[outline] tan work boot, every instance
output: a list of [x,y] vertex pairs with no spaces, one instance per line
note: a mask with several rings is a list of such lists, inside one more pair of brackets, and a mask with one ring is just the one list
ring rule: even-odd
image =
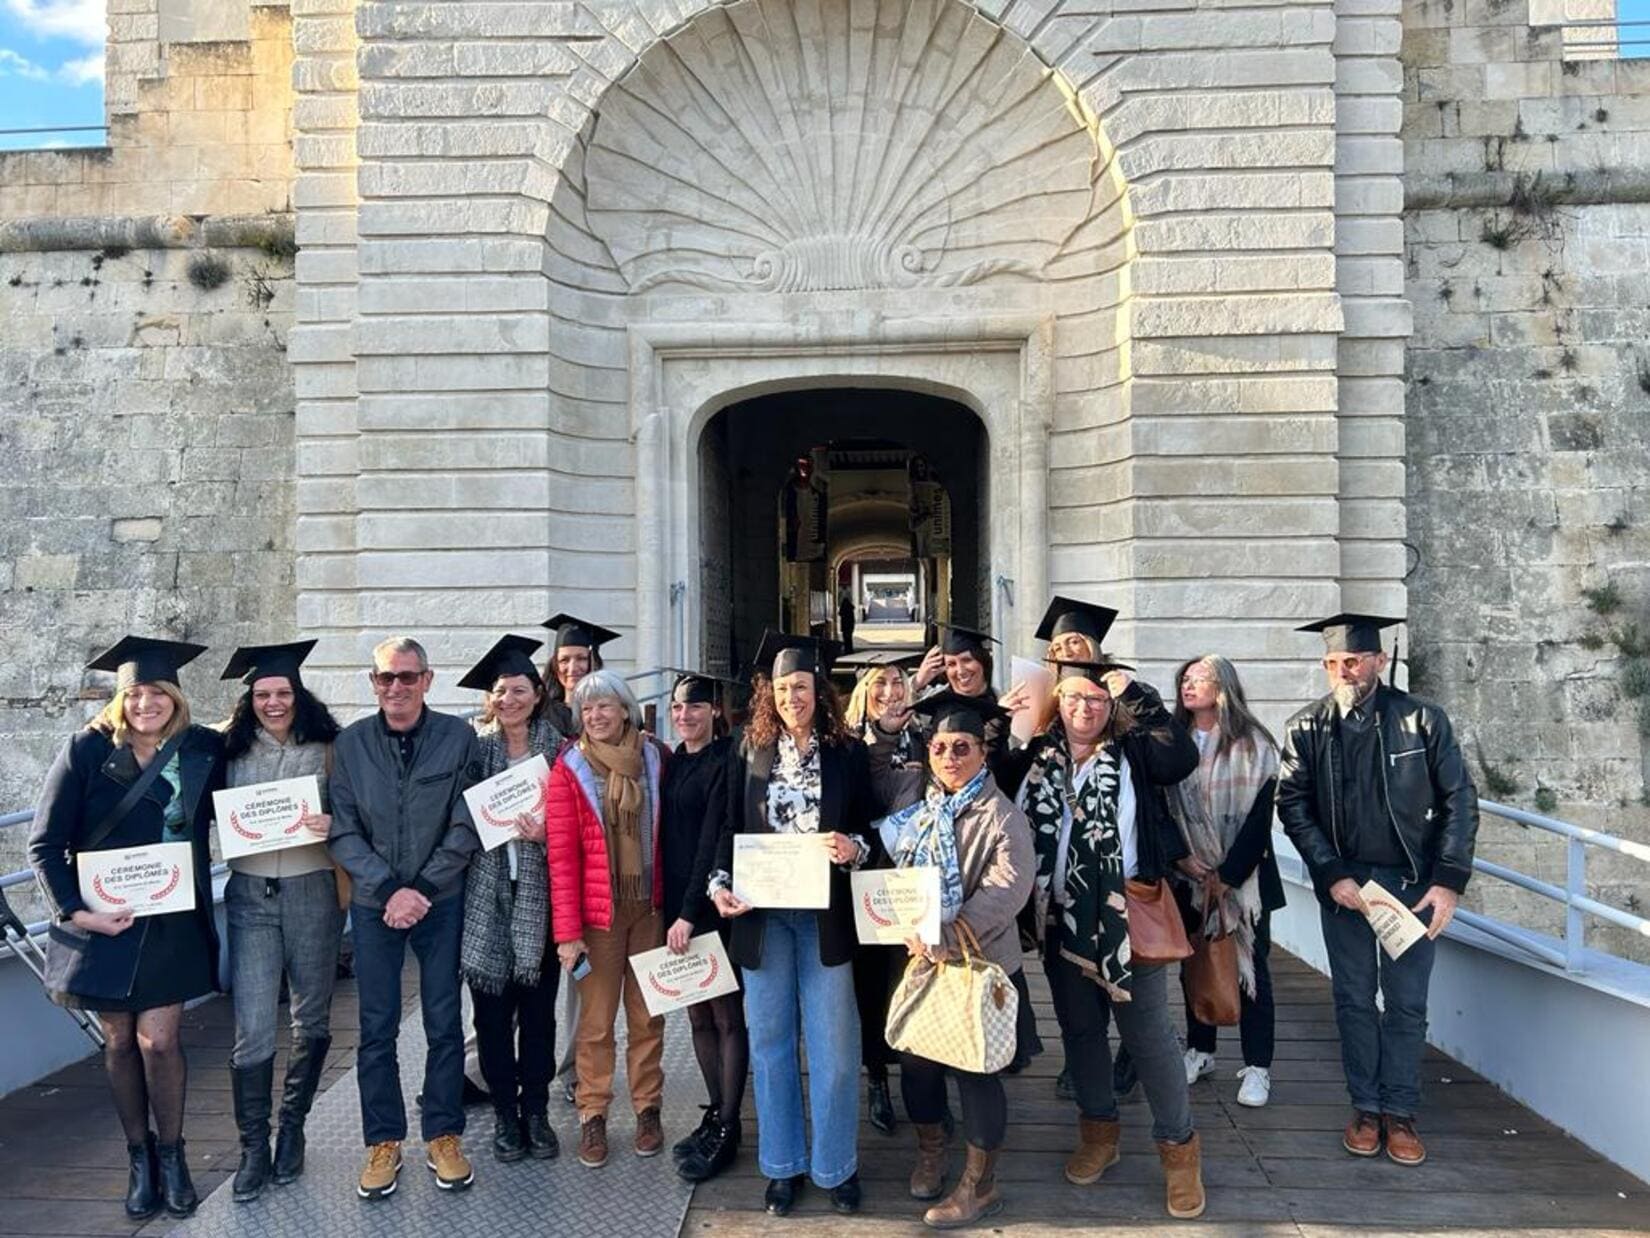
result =
[[1185,1144],[1177,1144],[1159,1141],[1157,1145],[1166,1180],[1166,1207],[1169,1215],[1178,1219],[1191,1219],[1199,1216],[1205,1211],[1206,1199],[1200,1171],[1200,1136],[1195,1132]]
[[427,1147],[427,1166],[435,1173],[438,1188],[449,1191],[466,1189],[472,1184],[474,1176],[471,1164],[464,1155],[460,1137],[456,1134],[444,1134],[430,1140]]
[[948,1229],[966,1226],[1001,1210],[1003,1201],[995,1182],[994,1170],[998,1152],[987,1152],[971,1144],[967,1148],[967,1160],[964,1170],[951,1194],[940,1203],[928,1209],[923,1219],[928,1226],[938,1229]]
[[1098,1181],[1106,1170],[1120,1160],[1120,1121],[1081,1118],[1080,1123],[1080,1144],[1065,1164],[1065,1177],[1074,1184],[1088,1185]]
[[946,1173],[946,1139],[943,1124],[915,1124],[917,1139],[917,1159],[910,1178],[910,1193],[913,1198],[926,1201],[940,1198]]
[[381,1199],[395,1192],[402,1162],[400,1141],[386,1141],[369,1146],[366,1164],[361,1173],[357,1190],[358,1196],[363,1199]]

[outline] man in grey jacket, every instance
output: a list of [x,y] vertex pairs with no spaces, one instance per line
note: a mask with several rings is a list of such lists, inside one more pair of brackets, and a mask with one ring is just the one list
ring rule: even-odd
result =
[[333,818],[329,839],[330,853],[352,878],[351,910],[360,1014],[358,1069],[364,1140],[370,1151],[357,1188],[362,1199],[379,1199],[395,1191],[407,1125],[396,1048],[401,1018],[401,972],[409,943],[419,963],[422,1014],[428,1040],[421,1123],[428,1164],[442,1190],[465,1189],[474,1179],[462,1149],[463,1038],[460,1019],[459,961],[465,870],[479,843],[461,793],[481,777],[481,759],[474,731],[463,719],[429,710],[423,703],[433,677],[424,648],[409,637],[392,637],[375,647],[371,679],[380,710],[346,728],[336,740],[330,786]]

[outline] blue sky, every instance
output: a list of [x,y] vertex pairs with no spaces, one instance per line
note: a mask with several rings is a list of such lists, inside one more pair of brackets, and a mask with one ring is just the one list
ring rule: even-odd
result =
[[[106,35],[105,0],[0,0],[0,129],[62,125],[100,125],[103,121],[103,54]],[[0,136],[0,148],[44,146],[50,144],[102,144],[101,132]]]

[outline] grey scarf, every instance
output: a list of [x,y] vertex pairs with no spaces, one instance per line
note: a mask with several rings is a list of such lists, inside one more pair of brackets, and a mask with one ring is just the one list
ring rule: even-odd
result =
[[[518,850],[517,878],[513,884],[509,875],[507,844],[474,854],[467,874],[460,966],[467,981],[478,991],[497,995],[511,982],[534,988],[540,980],[550,913],[546,851],[543,844],[518,839],[513,844]],[[502,730],[495,726],[477,726],[485,778],[504,771],[509,764]],[[542,754],[553,763],[563,737],[549,722],[541,718],[528,722],[528,755]]]

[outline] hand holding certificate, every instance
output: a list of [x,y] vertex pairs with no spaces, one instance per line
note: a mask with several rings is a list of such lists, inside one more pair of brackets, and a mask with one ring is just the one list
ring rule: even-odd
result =
[[933,865],[898,869],[883,869],[852,873],[851,879],[856,927],[861,944],[902,945],[913,935],[931,946],[941,942],[939,869]]
[[469,788],[463,793],[484,850],[491,850],[504,843],[519,838],[518,819],[525,815],[541,825],[544,818],[545,781],[548,777],[548,763],[543,755],[539,754]]
[[305,818],[321,812],[322,805],[317,778],[313,775],[215,791],[213,795],[218,834],[222,857],[229,859],[317,843],[322,840],[302,827]]
[[1396,960],[1419,940],[1427,935],[1427,928],[1419,918],[1393,894],[1371,879],[1359,889],[1365,904],[1365,914],[1382,947],[1391,959]]
[[192,845],[186,841],[120,849],[80,852],[74,857],[81,897],[92,911],[114,913],[125,912],[138,917],[192,910],[195,905]]
[[830,905],[830,835],[767,833],[735,835],[732,891],[735,897],[755,908],[822,909]]
[[649,1014],[657,1016],[739,990],[738,982],[719,935],[711,932],[692,937],[685,952],[678,955],[665,946],[631,956],[629,962],[639,982]]

